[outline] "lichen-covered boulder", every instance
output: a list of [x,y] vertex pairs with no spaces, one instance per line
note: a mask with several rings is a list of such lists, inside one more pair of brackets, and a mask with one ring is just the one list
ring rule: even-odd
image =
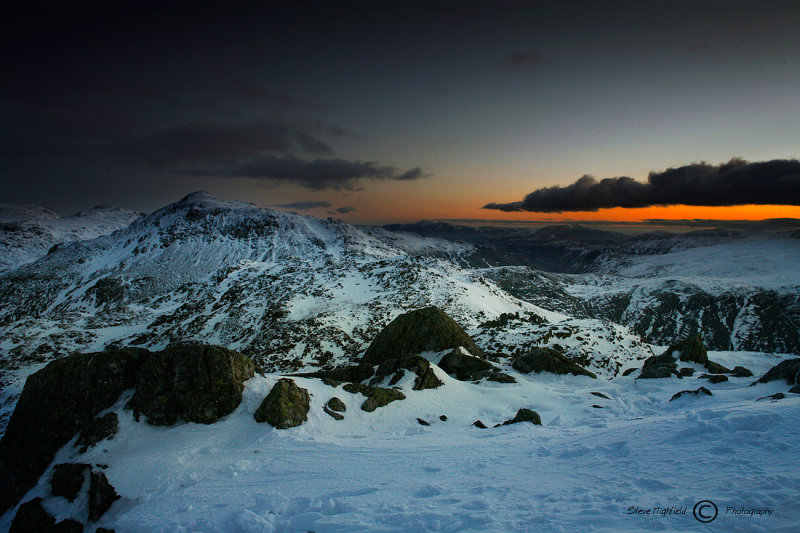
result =
[[525,408],[521,408],[512,419],[506,421],[498,425],[502,426],[514,424],[522,422],[527,422],[531,423],[535,425],[542,425],[540,415],[536,412],[532,410]]
[[148,358],[137,373],[136,391],[129,405],[135,412],[144,414],[151,425],[172,425],[180,421],[210,424],[233,411],[241,401],[244,381],[254,376],[254,364],[249,358],[237,352],[216,346],[196,344],[178,344]]
[[117,433],[119,425],[118,414],[111,412],[99,418],[93,418],[86,427],[82,430],[76,443],[81,453],[83,453],[100,441],[111,438]]
[[342,400],[337,397],[332,397],[325,405],[323,408],[324,412],[333,418],[337,420],[343,420],[344,416],[338,413],[346,412],[346,406]]
[[89,500],[89,517],[90,521],[95,522],[110,508],[114,501],[121,499],[115,489],[109,482],[105,474],[100,471],[92,471],[90,475]]
[[17,503],[27,490],[34,485],[51,461],[54,453],[92,420],[96,414],[113,405],[121,393],[136,384],[136,372],[150,354],[146,349],[119,349],[89,354],[79,354],[53,361],[37,372],[29,376],[0,445],[0,476],[3,486],[0,496],[0,514]]
[[433,306],[401,314],[390,323],[375,337],[362,358],[362,364],[376,365],[387,359],[395,359],[427,351],[441,351],[462,346],[474,355],[480,355],[481,351],[465,331],[450,317],[437,307]]
[[703,395],[712,396],[712,394],[709,390],[704,387],[701,387],[695,390],[687,390],[681,391],[673,395],[670,399],[670,401],[676,400],[684,396],[690,395],[698,396]]
[[542,372],[548,372],[558,374],[584,375],[595,379],[596,375],[573,362],[556,350],[550,348],[536,347],[529,351],[514,358],[511,364],[514,369],[521,373]]
[[51,481],[51,492],[53,496],[58,496],[66,498],[69,502],[74,501],[86,481],[86,475],[90,468],[90,464],[80,463],[66,463],[54,465]]
[[406,398],[404,394],[400,391],[395,389],[376,387],[375,386],[369,395],[366,401],[362,404],[361,409],[367,412],[371,412],[380,407],[387,405],[392,402],[398,400],[402,400]]
[[383,361],[376,370],[374,376],[369,383],[371,385],[376,385],[391,375],[390,386],[395,385],[401,379],[404,374],[404,370],[408,370],[416,375],[413,390],[435,389],[444,384],[435,374],[428,360],[419,355],[411,355],[411,356],[395,359],[388,359]]
[[788,385],[800,384],[800,357],[783,361],[769,370],[765,375],[758,379],[756,383],[765,383],[776,380],[785,380]]
[[269,394],[267,395],[254,415],[255,420],[260,423],[266,422],[278,429],[286,429],[298,426],[305,422],[310,408],[310,396],[307,390],[296,385],[293,380],[286,378],[281,378],[273,387]]

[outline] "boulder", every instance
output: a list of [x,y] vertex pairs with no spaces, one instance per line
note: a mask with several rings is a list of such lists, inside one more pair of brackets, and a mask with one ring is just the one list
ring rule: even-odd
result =
[[701,387],[696,390],[692,391],[693,390],[687,390],[681,391],[675,394],[671,397],[670,402],[684,396],[691,394],[698,396],[702,394],[705,395],[712,396],[712,394],[709,390],[704,387]]
[[640,374],[636,379],[649,379],[668,378],[673,375],[680,376],[678,371],[676,362],[671,353],[668,352],[657,356],[652,356],[646,359],[644,363]]
[[8,531],[11,533],[47,533],[53,532],[55,528],[55,519],[49,515],[42,505],[42,499],[38,497],[20,505]]
[[540,417],[538,413],[532,410],[525,408],[521,408],[512,419],[506,421],[498,426],[502,426],[514,424],[522,422],[527,422],[531,423],[535,425],[542,425]]
[[137,373],[136,391],[129,405],[135,412],[144,414],[151,425],[172,425],[180,421],[211,424],[233,411],[241,401],[244,381],[254,376],[254,364],[249,358],[237,352],[216,346],[196,344],[178,344],[148,358]]
[[789,392],[795,394],[800,394],[800,384],[798,384],[789,389],[788,393]]
[[96,522],[110,508],[114,501],[121,499],[115,489],[109,482],[105,474],[100,471],[90,473],[89,502],[89,521]]
[[785,380],[788,385],[800,384],[800,357],[783,361],[769,370],[765,375],[758,379],[756,383],[766,383],[775,380]]
[[487,427],[482,421],[478,420],[476,420],[472,425],[481,429],[487,429]]
[[420,418],[416,418],[418,424],[425,426],[430,426],[430,423],[425,420]]
[[362,363],[372,365],[379,364],[387,359],[397,359],[402,357],[427,351],[441,351],[462,346],[474,355],[481,355],[480,350],[471,338],[456,322],[437,307],[432,306],[401,314],[391,322],[375,337],[362,358]]
[[93,418],[85,428],[81,431],[76,445],[81,453],[83,453],[100,441],[113,437],[118,430],[119,424],[118,414],[111,412],[99,418]]
[[346,406],[340,399],[336,397],[332,397],[326,404],[323,408],[324,412],[333,418],[337,420],[343,420],[344,416],[338,413],[346,411]]
[[714,384],[728,381],[728,377],[724,375],[718,374],[702,374],[699,378],[706,379],[711,383]]
[[736,366],[731,372],[731,375],[735,377],[752,377],[753,375],[752,371],[744,367],[740,366]]
[[698,363],[704,366],[709,373],[714,374],[730,373],[729,369],[708,359],[707,352],[700,334],[694,334],[668,348],[663,354],[646,359],[638,379],[667,378],[673,375],[679,378],[692,375],[695,371],[690,368],[677,369],[677,361]]
[[693,375],[695,371],[693,368],[687,367],[683,367],[678,370],[678,376],[681,377],[688,377]]
[[378,408],[397,400],[402,400],[406,398],[402,392],[398,390],[378,387],[374,387],[372,391],[369,395],[366,401],[362,404],[361,409],[367,412],[371,412]]
[[298,426],[305,422],[310,408],[310,396],[307,389],[298,387],[293,380],[286,378],[281,378],[273,387],[269,394],[267,395],[254,415],[255,420],[259,423],[266,422],[278,429],[286,429]]
[[465,381],[471,381],[477,379],[495,368],[491,363],[483,359],[466,354],[460,349],[456,349],[443,356],[438,365],[444,372],[458,380]]
[[442,421],[447,421],[448,419],[446,415],[440,415],[439,419]]
[[78,463],[66,463],[53,466],[53,473],[51,479],[51,492],[53,496],[58,496],[66,498],[70,502],[74,501],[82,488],[86,480],[86,475],[90,468],[90,464]]
[[702,335],[698,334],[694,334],[674,345],[670,346],[666,352],[674,356],[675,352],[679,352],[678,359],[685,362],[693,362],[704,365],[708,362],[707,350],[703,343]]
[[375,371],[375,375],[369,382],[370,386],[375,385],[385,380],[388,376],[392,376],[389,385],[395,385],[403,376],[406,369],[416,374],[413,390],[435,389],[444,384],[435,374],[428,360],[419,355],[411,355],[411,356],[395,359],[388,359],[383,361]]
[[0,442],[0,477],[3,481],[3,489],[0,493],[0,514],[12,506],[33,486],[50,463],[55,452],[72,438],[100,412],[114,404],[122,392],[136,385],[136,371],[151,354],[145,349],[118,349],[98,353],[74,355],[53,361],[42,369],[28,377],[16,408],[9,421],[5,434]]
[[596,375],[570,360],[558,351],[550,348],[537,347],[525,353],[514,358],[511,363],[512,367],[516,370],[522,373],[541,372],[548,372],[556,374],[563,374],[582,375],[590,377],[594,379]]

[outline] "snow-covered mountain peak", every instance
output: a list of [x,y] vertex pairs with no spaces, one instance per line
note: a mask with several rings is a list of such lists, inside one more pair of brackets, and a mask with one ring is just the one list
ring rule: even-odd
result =
[[0,223],[9,223],[35,221],[54,220],[60,218],[58,214],[43,207],[32,204],[8,204],[4,203],[0,205]]

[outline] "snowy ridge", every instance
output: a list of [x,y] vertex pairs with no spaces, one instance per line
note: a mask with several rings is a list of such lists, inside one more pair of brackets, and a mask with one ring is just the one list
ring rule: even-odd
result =
[[74,241],[88,240],[111,233],[125,227],[142,216],[143,214],[110,206],[99,206],[64,218],[42,207],[28,204],[22,205],[0,204],[0,272],[11,270],[21,265],[32,262],[46,254],[53,246]]

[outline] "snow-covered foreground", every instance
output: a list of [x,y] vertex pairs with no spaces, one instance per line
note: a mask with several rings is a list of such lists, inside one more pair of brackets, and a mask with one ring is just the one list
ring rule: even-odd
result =
[[[67,445],[53,463],[71,461],[105,465],[108,478],[122,497],[98,523],[119,532],[426,531],[794,531],[800,527],[800,394],[777,401],[755,399],[788,389],[784,382],[748,387],[753,378],[735,378],[715,386],[700,378],[635,380],[633,376],[604,380],[544,374],[527,376],[513,373],[519,384],[463,383],[435,370],[446,385],[435,390],[411,391],[411,377],[400,382],[408,397],[368,414],[358,409],[364,397],[327,386],[317,379],[294,378],[313,395],[308,423],[286,431],[255,423],[252,414],[279,376],[256,377],[247,382],[243,402],[232,414],[214,425],[185,424],[165,429],[134,421],[130,412],[122,410],[124,396],[113,409],[120,414],[120,433],[81,455]],[[58,520],[71,516],[85,520],[85,494],[72,505],[62,498],[46,497],[49,471],[25,499],[40,495]],[[759,375],[780,360],[776,357],[738,352],[710,352],[710,358],[728,366],[745,365]],[[470,425],[478,418],[490,426],[511,418],[520,406],[540,412],[544,427],[525,423],[481,430]],[[693,508],[701,499],[715,502],[719,515],[711,524],[702,524],[693,517]],[[345,421],[335,422],[321,408],[334,394],[346,403]],[[715,395],[669,400],[676,391],[707,386]],[[730,510],[770,510],[767,515],[735,514]],[[11,511],[0,520],[0,531],[9,527]],[[678,510],[682,513],[661,515],[655,508]],[[429,428],[418,424],[417,417],[430,422]],[[651,514],[630,514],[634,507]]]

